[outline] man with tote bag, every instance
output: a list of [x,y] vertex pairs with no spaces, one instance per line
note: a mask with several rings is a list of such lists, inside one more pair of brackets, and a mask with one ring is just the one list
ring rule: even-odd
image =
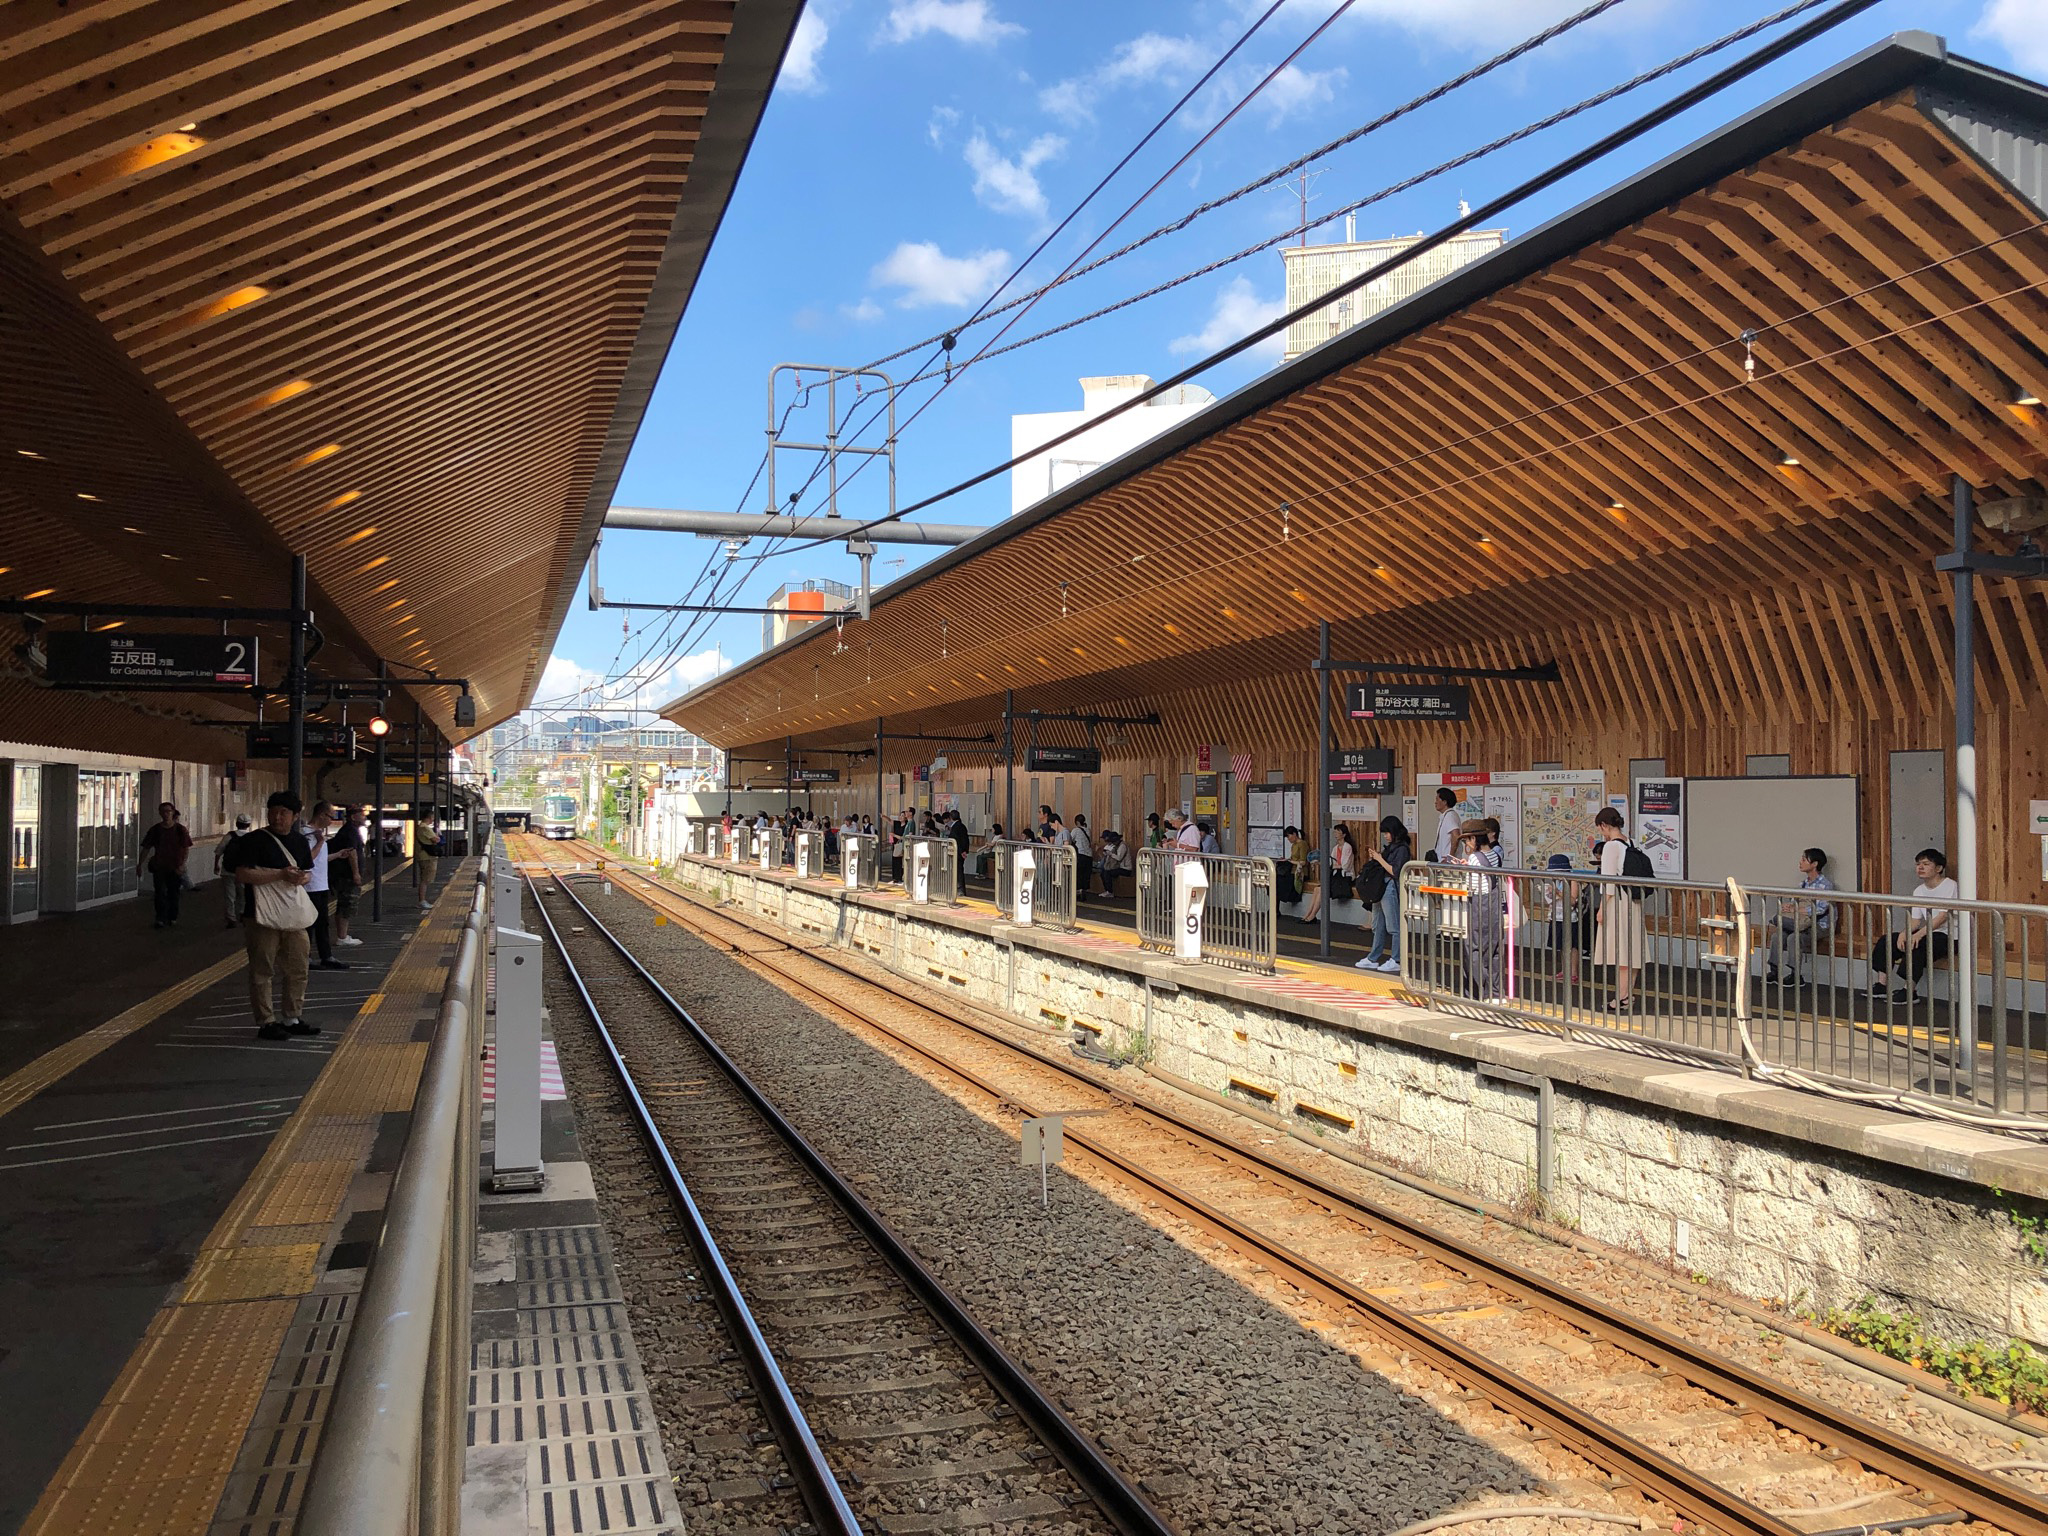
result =
[[[302,1016],[308,980],[309,931],[319,914],[306,890],[314,861],[309,839],[295,828],[302,802],[288,791],[279,791],[268,798],[266,825],[237,837],[223,866],[245,890],[243,921],[247,949],[250,1000],[260,1040],[279,1040],[320,1034],[319,1027],[305,1022]],[[273,977],[282,977],[284,998],[282,1018],[273,1006]]]

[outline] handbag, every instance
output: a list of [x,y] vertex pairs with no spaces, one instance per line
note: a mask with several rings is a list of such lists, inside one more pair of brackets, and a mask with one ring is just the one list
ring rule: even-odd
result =
[[1354,877],[1342,872],[1333,872],[1330,881],[1330,897],[1335,900],[1349,900],[1354,898],[1356,887]]
[[[259,927],[288,931],[302,931],[311,927],[317,919],[317,909],[304,888],[294,884],[279,882],[252,886],[255,921]],[[286,856],[287,868],[295,867],[288,851],[274,833],[267,833]]]

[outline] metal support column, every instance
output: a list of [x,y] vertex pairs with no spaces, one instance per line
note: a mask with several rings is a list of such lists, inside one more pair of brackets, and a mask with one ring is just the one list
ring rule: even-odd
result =
[[426,902],[426,893],[421,880],[419,821],[419,774],[423,749],[423,711],[416,692],[411,742],[413,765],[409,795],[412,817],[412,843],[414,851],[412,875],[418,903],[423,908]]
[[785,793],[786,815],[793,814],[794,798],[793,735],[785,735]]
[[1331,631],[1329,621],[1320,621],[1318,634],[1319,728],[1318,745],[1312,767],[1315,782],[1314,797],[1321,863],[1319,891],[1318,953],[1323,959],[1331,955],[1331,926],[1332,880],[1334,869],[1333,823],[1330,815],[1328,770],[1331,745]]
[[1006,838],[1015,839],[1019,836],[1014,814],[1015,765],[1014,760],[1014,690],[1005,689],[1003,758],[1005,770],[1004,829]]
[[[1953,871],[1962,900],[1977,900],[1979,889],[1978,813],[1976,754],[1974,654],[1974,577],[1967,564],[1972,549],[1975,508],[1973,487],[1960,474],[1952,477],[1954,553],[1960,566],[1953,572],[1956,826]],[[1957,1072],[1974,1076],[1977,1016],[1975,1003],[1976,949],[1974,926],[1968,913],[1957,913],[1955,973],[1962,993],[1957,1002],[1959,1045]]]
[[885,817],[884,808],[884,764],[885,742],[884,720],[879,716],[876,721],[876,790],[877,794],[876,831],[880,836]]
[[[386,747],[388,733],[375,737],[374,786],[374,810],[370,828],[371,886],[371,918],[373,922],[381,922],[381,903],[383,866]],[[385,685],[388,680],[388,664],[381,660],[378,664],[379,688],[379,713],[388,721],[388,693]]]
[[290,668],[287,682],[289,718],[288,788],[294,796],[302,795],[304,764],[306,712],[306,625],[304,617],[307,600],[307,560],[302,554],[292,557],[290,603],[295,615],[290,626]]

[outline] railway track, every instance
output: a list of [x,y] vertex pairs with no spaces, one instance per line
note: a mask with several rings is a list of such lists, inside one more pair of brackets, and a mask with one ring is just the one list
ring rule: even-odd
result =
[[[1640,1492],[1709,1530],[1815,1536],[1813,1520],[1858,1513],[1843,1532],[1949,1526],[2048,1536],[2048,1506],[2030,1489],[1854,1415],[1461,1240],[1247,1148],[1158,1103],[1134,1103],[1073,1063],[1028,1046],[956,1001],[910,997],[825,950],[797,944],[737,915],[718,912],[633,869],[613,866],[623,888],[706,940],[868,1028],[1008,1110],[1030,1115],[1054,1092],[1062,1109],[1093,1107],[1109,1113],[1065,1129],[1068,1142],[1104,1170],[1311,1294],[1351,1311],[1392,1342]],[[1665,1454],[1627,1431],[1633,1413],[1575,1401],[1574,1380],[1625,1381],[1633,1376],[1664,1419],[1692,1419],[1708,1455]],[[1822,1467],[1821,1492],[1800,1508],[1774,1508],[1743,1494],[1786,1457],[1787,1441]],[[589,861],[602,855],[585,844],[561,851]]]
[[549,890],[528,881],[536,910],[588,1014],[686,1236],[699,1275],[753,1384],[756,1403],[814,1531],[840,1536],[866,1529],[909,1532],[1021,1523],[1034,1530],[1173,1536],[1173,1529],[801,1136],[558,875]]

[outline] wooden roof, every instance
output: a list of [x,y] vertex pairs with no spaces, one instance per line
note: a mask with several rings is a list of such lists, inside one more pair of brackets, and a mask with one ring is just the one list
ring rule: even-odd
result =
[[[384,0],[308,5],[286,0],[18,0],[0,10],[0,594],[92,602],[284,604],[288,553],[308,555],[329,668],[358,674],[379,655],[475,679],[481,727],[516,712],[533,691],[788,42],[800,0]],[[102,706],[29,691],[7,640],[0,695],[8,736],[131,750],[173,750],[157,720],[227,714],[218,699],[158,700],[125,735]],[[447,723],[449,692],[423,690],[429,712]]]
[[[663,714],[720,745],[860,742],[878,714],[948,729],[987,722],[1013,687],[1023,708],[1138,700],[1305,674],[1319,618],[1337,624],[1340,654],[1437,664],[1504,665],[1559,658],[1575,697],[1678,722],[1716,711],[1786,710],[1821,719],[1833,702],[1934,711],[1946,686],[1946,620],[1931,561],[1949,543],[1949,476],[1962,472],[1986,495],[2035,488],[2048,464],[2048,417],[2016,400],[2048,395],[2047,93],[1910,36],[1871,50],[1345,335],[879,594],[872,621],[811,631],[675,701]],[[1989,686],[2008,686],[2048,650],[2039,597],[1988,581]],[[1305,695],[1292,686],[1267,695],[1303,729]],[[1556,708],[1525,691],[1499,690],[1499,709]]]

